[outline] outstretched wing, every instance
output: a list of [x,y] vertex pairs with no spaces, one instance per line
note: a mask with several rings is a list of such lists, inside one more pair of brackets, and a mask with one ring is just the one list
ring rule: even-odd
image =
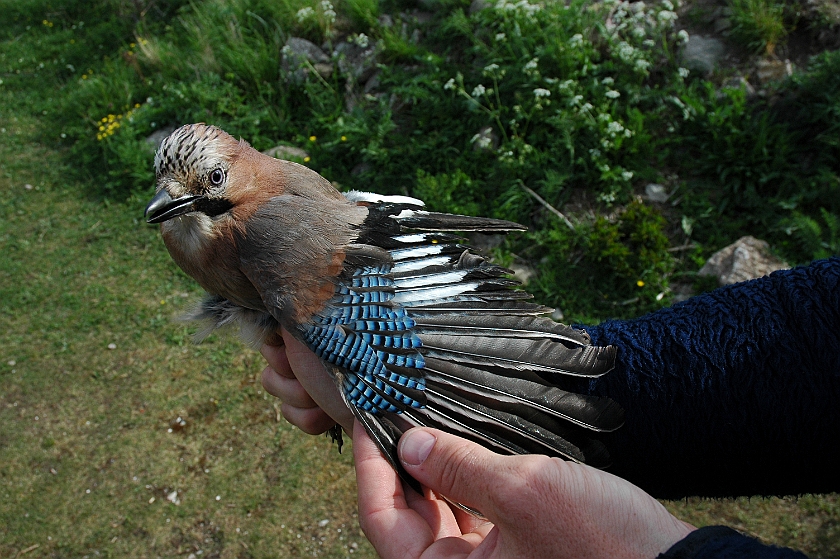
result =
[[604,467],[610,462],[605,447],[591,435],[619,428],[623,422],[623,410],[611,400],[571,393],[553,386],[563,376],[598,377],[613,369],[616,348],[592,346],[586,333],[539,316],[551,310],[530,301],[530,294],[512,288],[519,283],[508,278],[512,272],[473,252],[454,231],[498,232],[524,229],[513,222],[422,211],[421,202],[409,198],[350,193],[347,198],[369,209],[356,243],[347,249],[343,272],[336,282],[335,295],[310,322],[300,327],[299,335],[319,357],[332,366],[346,401],[392,464],[401,472],[395,446],[402,432],[410,426],[430,426],[450,431],[501,453],[541,453]]

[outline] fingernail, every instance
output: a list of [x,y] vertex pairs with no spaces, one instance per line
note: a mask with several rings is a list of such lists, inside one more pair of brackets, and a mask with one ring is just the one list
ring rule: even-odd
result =
[[414,466],[422,464],[428,456],[436,443],[436,438],[432,434],[422,430],[415,429],[410,431],[403,436],[400,442],[399,450],[401,459],[405,464]]

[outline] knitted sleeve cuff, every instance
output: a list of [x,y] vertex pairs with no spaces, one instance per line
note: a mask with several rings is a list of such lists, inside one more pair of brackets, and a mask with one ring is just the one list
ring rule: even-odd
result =
[[659,555],[657,559],[807,559],[806,555],[791,549],[765,545],[728,527],[722,526],[709,526],[693,531],[685,538],[674,545],[666,552]]

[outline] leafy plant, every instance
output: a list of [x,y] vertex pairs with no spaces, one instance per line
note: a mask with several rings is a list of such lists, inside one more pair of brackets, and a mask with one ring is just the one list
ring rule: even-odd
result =
[[747,48],[755,52],[763,52],[767,54],[773,54],[775,49],[787,36],[789,29],[785,21],[785,3],[775,0],[727,0],[731,13],[730,18],[732,25],[730,32],[732,36]]

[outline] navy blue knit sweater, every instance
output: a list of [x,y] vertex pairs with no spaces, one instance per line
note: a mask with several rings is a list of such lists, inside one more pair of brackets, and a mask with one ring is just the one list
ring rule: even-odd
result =
[[767,277],[722,288],[636,319],[606,322],[587,329],[595,344],[619,347],[617,369],[603,377],[577,389],[613,398],[626,409],[626,424],[604,438],[613,459],[612,471],[661,499],[688,496],[778,495],[840,491],[840,354],[840,258],[830,258],[807,266],[774,273]]
[[729,528],[721,526],[713,526],[694,531],[669,549],[666,553],[659,555],[657,559],[808,559],[805,555],[792,549],[765,545],[752,538],[744,536]]

